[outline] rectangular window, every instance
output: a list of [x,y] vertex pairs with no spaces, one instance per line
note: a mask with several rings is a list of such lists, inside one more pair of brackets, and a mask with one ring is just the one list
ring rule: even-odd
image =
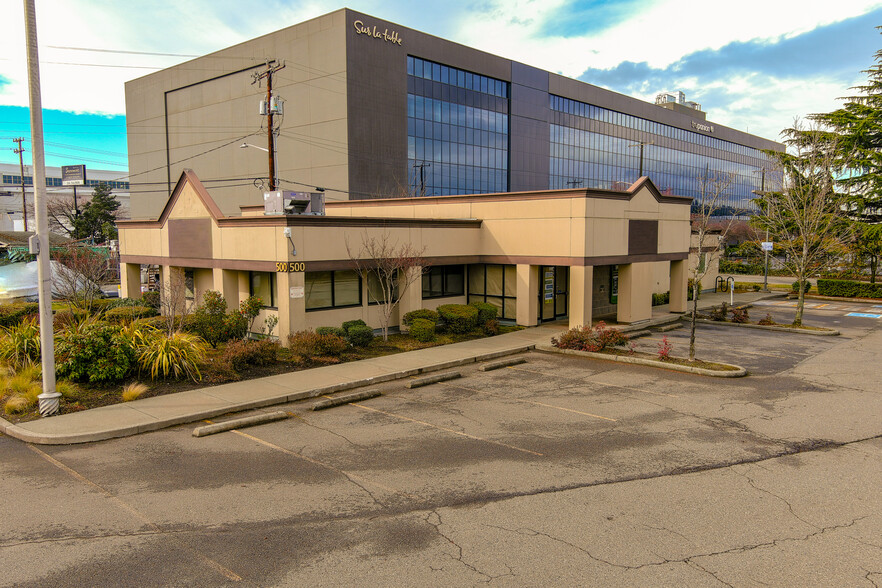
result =
[[[387,299],[386,293],[389,291],[389,285],[384,285],[381,281],[380,275],[376,272],[372,272],[367,275],[368,304],[379,304]],[[393,300],[399,299],[399,286],[398,281],[396,278],[391,286]]]
[[276,274],[269,272],[249,272],[249,295],[257,297],[261,299],[262,307],[267,308],[276,308],[275,292],[276,288]]
[[316,310],[356,306],[361,305],[361,281],[357,273],[352,270],[305,272],[305,300],[306,310]]
[[194,269],[184,269],[184,275],[185,297],[188,300],[195,300],[194,274]]
[[422,278],[422,296],[424,299],[464,295],[464,266],[460,265],[454,265],[450,266],[441,266],[429,267],[425,269]]
[[517,275],[516,266],[512,265],[477,264],[468,266],[468,302],[484,302],[495,305],[499,309],[498,317],[505,319],[516,319],[517,303],[516,293],[517,285]]

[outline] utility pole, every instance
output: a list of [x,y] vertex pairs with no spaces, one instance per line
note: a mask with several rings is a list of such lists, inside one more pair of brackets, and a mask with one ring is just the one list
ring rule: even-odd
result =
[[421,163],[416,163],[412,166],[415,168],[419,167],[420,171],[420,187],[419,196],[425,196],[425,167],[431,167],[431,163],[427,163],[424,161],[419,162]]
[[20,170],[22,194],[22,205],[23,229],[26,233],[28,230],[26,204],[25,174],[24,172],[23,153],[22,142],[24,139],[20,137],[12,140],[18,144],[18,148],[14,149],[14,153],[18,154],[20,158]]
[[[769,255],[769,251],[765,250],[764,255],[765,259],[764,264],[764,284],[763,291],[769,292],[768,283]],[[765,197],[765,169],[764,166],[761,170],[761,194]],[[766,242],[770,241],[769,240],[769,232],[770,231],[766,230]]]
[[38,282],[41,354],[42,364],[42,393],[38,396],[40,416],[50,416],[58,413],[60,395],[55,388],[55,367],[51,283],[50,252],[48,236],[48,219],[45,197],[46,193],[42,111],[40,81],[38,49],[34,0],[24,0],[24,5],[29,83],[29,99],[31,126],[36,234],[29,239],[29,251],[37,254],[38,264]]
[[640,151],[639,154],[639,165],[638,178],[643,176],[644,160],[644,150],[645,146],[654,144],[654,141],[646,142],[643,141],[629,145],[629,147],[635,147],[639,146]]
[[276,191],[275,153],[274,139],[273,116],[276,111],[276,106],[273,101],[272,90],[272,80],[273,74],[285,67],[284,62],[272,66],[273,61],[267,59],[265,72],[254,72],[252,84],[259,84],[261,80],[266,79],[267,83],[266,105],[267,127],[267,137],[269,184],[269,191]]

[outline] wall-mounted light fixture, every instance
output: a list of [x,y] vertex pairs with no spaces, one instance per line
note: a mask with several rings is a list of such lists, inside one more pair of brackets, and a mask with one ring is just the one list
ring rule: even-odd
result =
[[291,255],[296,256],[297,254],[295,245],[292,238],[292,233],[290,227],[283,228],[283,235],[287,238],[291,245]]

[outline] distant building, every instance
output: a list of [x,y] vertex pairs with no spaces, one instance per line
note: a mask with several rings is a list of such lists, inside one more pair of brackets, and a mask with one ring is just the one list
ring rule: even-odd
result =
[[[0,231],[23,231],[21,185],[21,165],[0,163]],[[86,169],[86,186],[77,186],[77,196],[80,203],[87,202],[95,186],[101,183],[109,184],[113,194],[120,203],[120,218],[129,218],[129,180],[120,180],[121,176],[126,176],[126,172]],[[73,186],[62,186],[61,167],[46,167],[47,199],[73,199]],[[34,215],[33,208],[34,207],[32,166],[25,165],[25,192],[28,208],[28,229],[33,230]]]
[[276,173],[282,189],[307,191],[323,186],[328,201],[414,196],[440,196],[575,188],[621,190],[637,180],[641,170],[663,194],[698,198],[700,176],[729,172],[735,178],[728,206],[748,206],[770,161],[762,150],[784,150],[781,144],[706,120],[705,113],[679,93],[656,105],[346,9],[341,9],[126,83],[129,170],[139,181],[132,186],[132,218],[155,218],[162,211],[184,168],[196,168],[224,215],[238,215],[242,204],[262,204],[263,190],[251,187],[255,179],[268,177],[268,154],[253,148],[239,149],[242,142],[266,148],[265,86],[252,85],[253,75],[265,71],[268,62],[286,66],[274,75],[271,107],[285,104],[276,120]]

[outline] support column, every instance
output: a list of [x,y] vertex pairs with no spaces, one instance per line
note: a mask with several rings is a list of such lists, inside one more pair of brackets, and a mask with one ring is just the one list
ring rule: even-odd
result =
[[685,313],[687,309],[688,264],[687,260],[670,261],[670,290],[669,311],[673,313]]
[[569,306],[568,311],[570,328],[581,326],[592,326],[593,296],[593,266],[574,266],[569,268]]
[[[399,324],[403,319],[404,315],[408,312],[422,308],[422,284],[421,277],[416,277],[399,299],[398,308]],[[412,272],[416,272],[416,276],[421,276],[423,267],[417,267],[410,270]]]
[[618,296],[617,319],[619,323],[628,324],[651,319],[652,314],[651,264],[647,263],[633,263],[619,266]]
[[279,322],[276,332],[282,344],[287,344],[287,335],[305,329],[305,272],[283,272],[277,274],[277,302]]
[[120,270],[121,284],[120,293],[120,297],[125,298],[141,298],[141,286],[140,282],[141,266],[138,264],[120,263]]
[[218,268],[213,268],[213,289],[221,293],[226,301],[228,310],[238,308],[239,302],[239,272],[235,270],[229,270]]
[[517,264],[517,283],[516,292],[517,302],[516,321],[518,325],[525,326],[534,326],[538,324],[539,269],[537,266],[522,264]]

